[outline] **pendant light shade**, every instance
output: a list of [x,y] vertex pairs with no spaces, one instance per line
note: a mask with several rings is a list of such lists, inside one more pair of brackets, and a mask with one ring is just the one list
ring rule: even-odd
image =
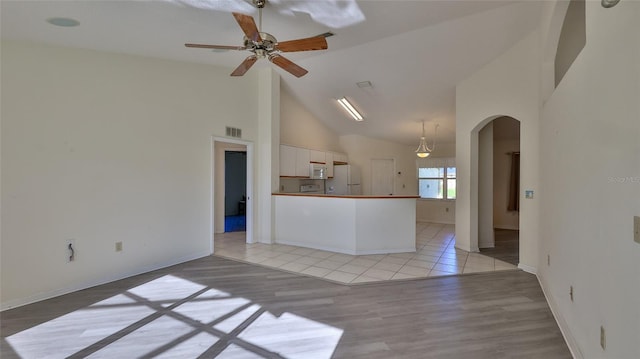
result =
[[424,124],[425,121],[422,121],[422,136],[421,136],[419,145],[415,152],[417,156],[421,158],[425,158],[428,157],[435,148],[435,143],[438,125],[436,124],[435,128],[434,137],[433,143],[431,149],[427,144],[426,137],[425,133]]

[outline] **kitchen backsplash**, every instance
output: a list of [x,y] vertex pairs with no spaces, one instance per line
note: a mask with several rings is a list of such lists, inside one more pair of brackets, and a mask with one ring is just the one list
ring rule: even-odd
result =
[[323,180],[316,180],[297,178],[280,178],[280,193],[300,193],[300,185],[307,185],[312,184],[319,185],[322,190],[324,189],[325,181]]

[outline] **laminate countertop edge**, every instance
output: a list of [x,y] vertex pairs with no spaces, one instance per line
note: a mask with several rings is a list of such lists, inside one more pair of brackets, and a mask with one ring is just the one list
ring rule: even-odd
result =
[[413,195],[390,195],[386,196],[376,195],[343,195],[321,194],[316,194],[294,193],[272,193],[273,196],[286,196],[309,197],[332,198],[362,199],[417,199],[421,196]]

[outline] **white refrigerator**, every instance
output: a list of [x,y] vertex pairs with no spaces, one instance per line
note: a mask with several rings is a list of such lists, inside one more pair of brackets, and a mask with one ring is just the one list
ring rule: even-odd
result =
[[361,183],[361,178],[359,169],[353,165],[336,165],[334,168],[334,177],[327,180],[326,194],[345,195],[358,195],[362,194]]

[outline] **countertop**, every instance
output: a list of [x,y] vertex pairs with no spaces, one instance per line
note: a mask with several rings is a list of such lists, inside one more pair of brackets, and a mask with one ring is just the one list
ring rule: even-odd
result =
[[338,198],[361,199],[406,199],[404,198],[413,199],[421,198],[417,195],[362,195],[346,195],[324,194],[300,193],[272,193],[272,195],[277,196],[288,196],[311,197]]

